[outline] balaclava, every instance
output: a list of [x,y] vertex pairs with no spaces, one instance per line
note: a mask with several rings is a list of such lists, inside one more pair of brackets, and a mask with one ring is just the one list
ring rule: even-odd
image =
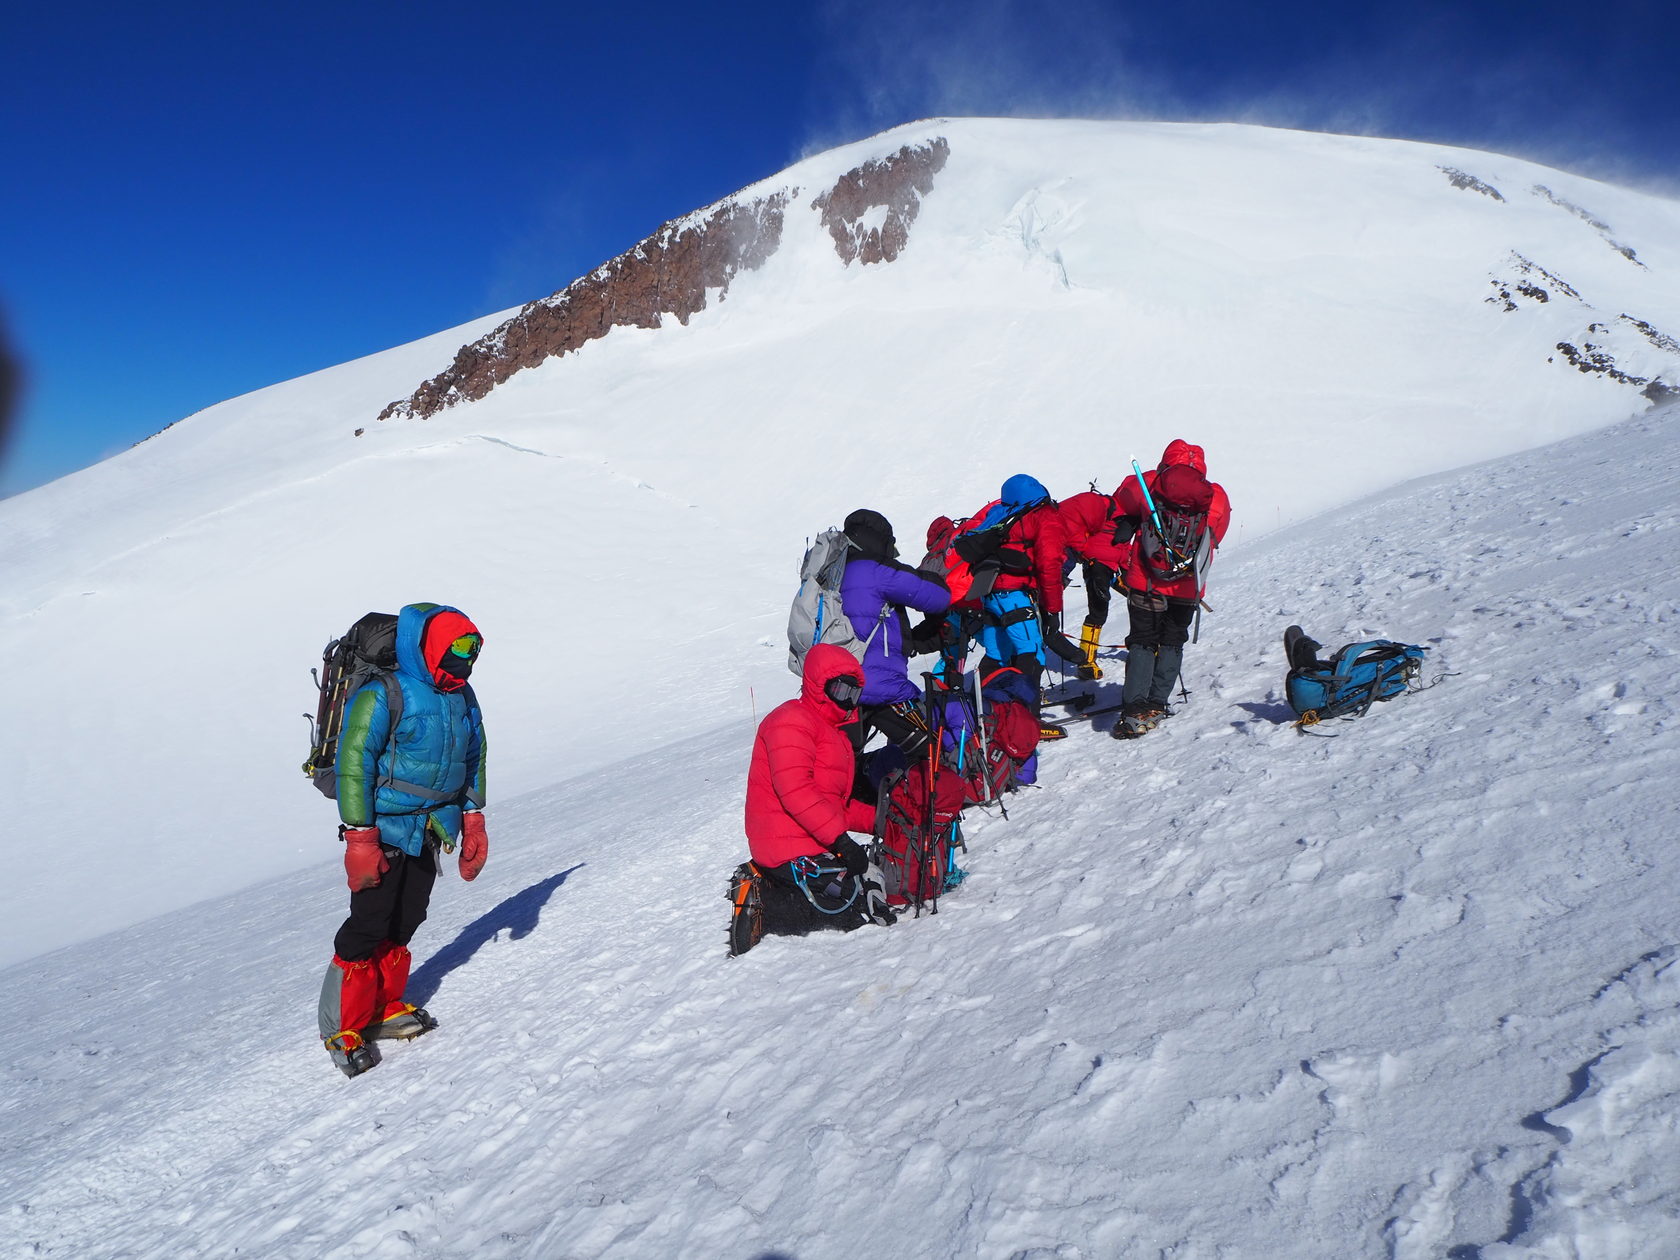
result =
[[422,657],[431,672],[434,685],[442,692],[457,692],[465,686],[483,641],[475,625],[464,614],[445,610],[433,616],[427,624],[422,641]]

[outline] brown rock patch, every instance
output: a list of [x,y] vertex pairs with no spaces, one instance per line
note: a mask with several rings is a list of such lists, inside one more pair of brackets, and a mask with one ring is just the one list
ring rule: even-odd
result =
[[667,312],[683,323],[706,306],[710,288],[725,295],[735,275],[760,267],[779,247],[787,203],[795,193],[790,190],[751,202],[723,204],[699,222],[672,221],[633,248],[555,294],[531,303],[483,338],[460,349],[448,369],[422,384],[409,398],[389,404],[377,418],[428,417],[449,406],[481,398],[518,371],[574,350],[618,326],[656,328]]
[[[894,260],[908,242],[910,228],[918,214],[922,196],[932,190],[935,175],[945,166],[949,156],[949,144],[942,136],[922,146],[905,146],[883,159],[873,160],[843,175],[835,186],[812,201],[834,241],[837,254],[848,266],[855,258],[865,264]],[[876,226],[866,226],[862,220],[878,207],[885,207],[885,219]]]
[[[657,328],[667,313],[682,323],[706,307],[710,290],[724,297],[736,275],[762,266],[780,246],[787,207],[801,192],[794,187],[748,203],[724,202],[702,218],[691,216],[665,224],[650,237],[555,294],[531,303],[483,338],[459,349],[449,367],[382,411],[378,420],[400,417],[426,418],[454,404],[480,399],[518,371],[572,351],[618,327]],[[904,247],[921,202],[949,157],[949,142],[940,138],[853,169],[813,202],[845,263],[892,261]],[[881,221],[867,227],[865,217]],[[884,217],[871,213],[884,206]]]

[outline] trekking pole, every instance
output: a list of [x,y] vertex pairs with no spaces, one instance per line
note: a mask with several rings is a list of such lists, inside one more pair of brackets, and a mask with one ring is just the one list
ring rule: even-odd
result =
[[992,788],[990,763],[984,721],[984,703],[980,667],[974,673],[974,685],[975,703],[974,710],[976,727],[978,732],[981,756],[981,770],[985,791],[985,803],[991,803],[994,798]]
[[936,730],[934,676],[930,673],[924,673],[925,714],[928,738],[925,825],[922,834],[918,867],[919,871],[917,909],[919,915],[923,900],[931,900],[930,913],[937,914],[937,899],[939,890],[935,890],[931,899],[926,895],[933,862],[932,847],[936,842],[936,811],[935,788],[938,758],[940,752],[938,734]]

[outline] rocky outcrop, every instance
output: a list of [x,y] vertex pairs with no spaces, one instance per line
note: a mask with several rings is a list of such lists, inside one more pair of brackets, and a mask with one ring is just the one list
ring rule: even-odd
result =
[[949,156],[949,143],[942,136],[923,146],[905,146],[885,158],[868,162],[845,175],[831,188],[812,202],[834,242],[838,256],[848,265],[855,260],[865,264],[894,261],[908,242],[910,229],[918,214],[922,196],[932,190],[935,175],[945,166]]
[[[1650,378],[1633,375],[1618,368],[1613,354],[1602,346],[1583,339],[1581,347],[1569,342],[1558,342],[1555,349],[1565,360],[1583,374],[1597,374],[1620,383],[1639,386],[1648,386],[1651,382]],[[1595,324],[1588,329],[1589,335],[1606,331],[1605,325]]]
[[[1680,394],[1680,389],[1664,381],[1661,376],[1647,377],[1628,372],[1618,366],[1614,353],[1604,345],[1585,339],[1589,337],[1607,337],[1613,331],[1608,324],[1596,322],[1589,325],[1579,347],[1571,342],[1559,342],[1556,346],[1557,353],[1583,374],[1595,374],[1622,384],[1640,387],[1643,395],[1654,403],[1661,403]],[[1623,314],[1617,321],[1635,329],[1656,348],[1671,353],[1680,352],[1680,344],[1645,321]]]
[[1595,230],[1609,246],[1629,261],[1642,268],[1646,266],[1638,259],[1634,250],[1614,239],[1611,227],[1580,206],[1557,195],[1546,185],[1533,185],[1531,193],[1568,212]]
[[520,370],[574,350],[618,326],[657,328],[668,313],[682,323],[707,305],[709,290],[723,296],[738,273],[759,268],[778,248],[790,192],[780,192],[757,201],[724,203],[706,216],[668,222],[646,240],[550,297],[533,302],[485,337],[462,348],[445,371],[422,384],[409,398],[389,404],[377,418],[426,417],[457,403],[479,399]]
[[[657,328],[668,314],[684,324],[712,300],[724,298],[737,275],[760,268],[780,247],[788,208],[802,193],[797,187],[749,201],[728,200],[710,210],[667,223],[641,243],[555,294],[532,303],[483,338],[461,348],[448,368],[381,412],[378,419],[427,417],[455,404],[480,399],[520,370],[568,353],[618,327]],[[923,197],[950,154],[947,140],[939,138],[850,170],[811,204],[819,210],[844,263],[892,261],[903,250]]]
[[1647,321],[1622,313],[1617,319],[1633,328],[1657,349],[1680,357],[1680,342],[1656,328]]
[[1505,198],[1496,188],[1482,180],[1457,168],[1442,165],[1437,167],[1456,189],[1476,191],[1497,201],[1504,202]]
[[1495,275],[1489,280],[1496,293],[1484,299],[1486,303],[1500,305],[1507,313],[1518,310],[1517,296],[1543,303],[1548,302],[1554,292],[1580,301],[1580,295],[1576,289],[1560,278],[1520,254],[1513,252],[1507,262],[1504,275]]
[[[1618,364],[1615,350],[1607,343],[1618,340],[1627,345],[1623,329],[1631,329],[1657,350],[1680,359],[1680,342],[1647,321],[1625,313],[1618,315],[1614,325],[1595,318],[1575,340],[1555,342],[1548,363],[1561,359],[1581,373],[1636,387],[1652,402],[1663,402],[1680,392],[1661,377],[1674,374],[1672,367],[1653,377],[1629,372]],[[1489,280],[1495,292],[1484,300],[1508,313],[1520,310],[1523,299],[1542,305],[1567,298],[1590,319],[1598,312],[1572,285],[1521,254],[1513,252],[1500,272]]]

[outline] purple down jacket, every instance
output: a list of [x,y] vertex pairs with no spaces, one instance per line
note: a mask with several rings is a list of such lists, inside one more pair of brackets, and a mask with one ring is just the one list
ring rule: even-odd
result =
[[951,601],[944,583],[899,562],[875,558],[853,550],[841,582],[842,609],[859,637],[868,641],[863,660],[865,682],[861,702],[866,705],[889,704],[917,698],[921,690],[909,681],[907,671],[908,608],[930,614],[943,613]]

